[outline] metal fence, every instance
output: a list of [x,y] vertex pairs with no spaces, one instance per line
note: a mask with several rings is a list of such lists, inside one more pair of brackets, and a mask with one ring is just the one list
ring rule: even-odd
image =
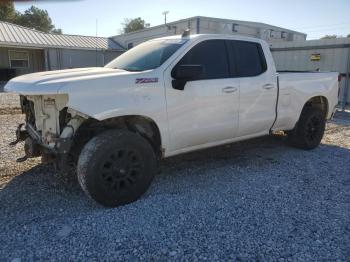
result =
[[328,71],[337,72],[341,74],[339,101],[342,109],[350,105],[350,38],[343,38],[339,39],[316,40],[299,42],[277,43],[271,45],[271,50],[276,64],[277,70],[284,71],[284,70],[299,71]]

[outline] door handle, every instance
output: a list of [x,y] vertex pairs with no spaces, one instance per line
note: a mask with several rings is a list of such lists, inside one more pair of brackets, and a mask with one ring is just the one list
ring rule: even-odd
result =
[[267,90],[272,89],[275,87],[273,84],[265,84],[265,86],[264,84],[262,88]]
[[232,93],[237,91],[239,89],[237,87],[233,87],[229,86],[224,88],[221,90],[225,93]]

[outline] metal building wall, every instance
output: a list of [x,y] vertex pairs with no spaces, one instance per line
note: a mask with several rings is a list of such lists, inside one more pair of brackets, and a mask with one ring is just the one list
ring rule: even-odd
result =
[[161,25],[144,29],[142,30],[125,34],[114,36],[113,39],[125,48],[134,46],[151,39],[173,35],[180,35],[185,29],[190,29],[192,34],[235,34],[261,38],[270,42],[279,41],[284,41],[305,40],[306,36],[305,34],[274,26],[260,23],[241,21],[198,16],[169,23],[166,25]]
[[8,48],[2,48],[1,46],[0,51],[0,68],[8,68],[10,67],[9,62],[8,52]]
[[0,47],[0,68],[10,68],[9,57],[9,51],[24,51],[28,53],[29,63],[27,68],[16,68],[16,75],[21,75],[35,72],[44,70],[44,57],[43,50],[37,49],[22,48],[8,47]]
[[197,33],[206,34],[227,34],[242,35],[252,37],[260,38],[265,40],[269,42],[276,42],[295,41],[297,40],[302,41],[306,40],[306,34],[296,32],[274,26],[258,23],[242,21],[238,21],[225,19],[221,19],[206,17],[200,17],[198,21],[199,23]]
[[[343,39],[317,40],[299,42],[295,42],[272,44],[271,49],[276,64],[277,70],[282,71],[288,70],[295,71],[326,71],[339,72],[342,76],[340,84],[340,94],[339,99],[342,106],[350,105],[350,81],[349,77],[350,71],[350,39]],[[320,61],[311,61],[311,56],[315,54],[320,54]]]
[[68,49],[47,49],[47,70],[55,70],[71,68],[88,67],[95,67],[95,66],[99,67],[103,66],[121,54],[123,52],[117,51],[88,50]]
[[197,28],[197,19],[188,19],[186,20],[182,20],[164,25],[157,26],[149,28],[144,29],[139,31],[129,33],[116,36],[113,37],[114,40],[127,49],[128,49],[129,45],[135,46],[143,42],[156,38],[168,36],[181,34],[184,30],[189,29],[193,32],[196,32]]
[[104,54],[104,65],[108,64],[110,62],[123,53],[122,51],[105,51]]
[[200,22],[199,29],[199,33],[204,34],[236,34],[248,36],[253,37],[257,37],[259,36],[260,28],[259,28],[255,26],[239,25],[235,25],[231,22],[224,22],[224,21],[205,18],[201,18],[199,22]]

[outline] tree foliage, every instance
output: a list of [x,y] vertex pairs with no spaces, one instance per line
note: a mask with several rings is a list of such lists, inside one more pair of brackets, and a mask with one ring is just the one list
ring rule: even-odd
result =
[[[342,38],[346,36],[340,35],[326,35],[321,38],[322,39],[329,39]],[[346,37],[349,38],[350,38],[350,34],[349,33]]]
[[36,7],[32,6],[26,10],[23,14],[15,10],[13,2],[7,1],[0,1],[0,21],[4,21],[12,23],[26,27],[38,30],[47,33],[63,34],[61,29],[56,29],[52,22],[52,21],[47,11]]
[[134,19],[126,18],[124,19],[124,23],[122,23],[123,29],[123,33],[127,33],[137,31],[145,28],[145,21],[139,17]]
[[54,34],[62,34],[62,32],[63,34],[62,29],[58,28],[55,28],[51,30],[51,33]]
[[54,30],[54,24],[53,26],[52,21],[48,14],[49,13],[45,10],[40,9],[34,6],[32,6],[24,12],[25,13],[18,17],[18,24],[44,32],[50,32],[53,28]]
[[321,38],[322,39],[334,39],[339,37],[336,35],[326,35]]
[[5,1],[0,1],[0,21],[11,22],[12,22],[16,20],[19,13],[15,10],[13,2]]

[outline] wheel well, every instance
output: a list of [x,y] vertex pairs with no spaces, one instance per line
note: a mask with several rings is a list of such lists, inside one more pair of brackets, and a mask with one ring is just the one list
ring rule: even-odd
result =
[[303,112],[305,109],[306,108],[308,108],[312,107],[313,108],[317,108],[323,111],[325,116],[325,118],[328,114],[328,101],[326,97],[322,96],[315,96],[317,97],[313,97],[306,102],[303,108]]
[[139,134],[143,137],[150,142],[156,154],[159,158],[162,156],[161,137],[159,129],[155,122],[151,119],[147,117],[143,116],[133,115],[128,116],[124,116],[112,118],[101,121],[94,119],[89,119],[84,122],[77,131],[74,136],[73,147],[77,147],[75,153],[79,155],[82,148],[91,138],[104,131],[111,129],[126,129]]

